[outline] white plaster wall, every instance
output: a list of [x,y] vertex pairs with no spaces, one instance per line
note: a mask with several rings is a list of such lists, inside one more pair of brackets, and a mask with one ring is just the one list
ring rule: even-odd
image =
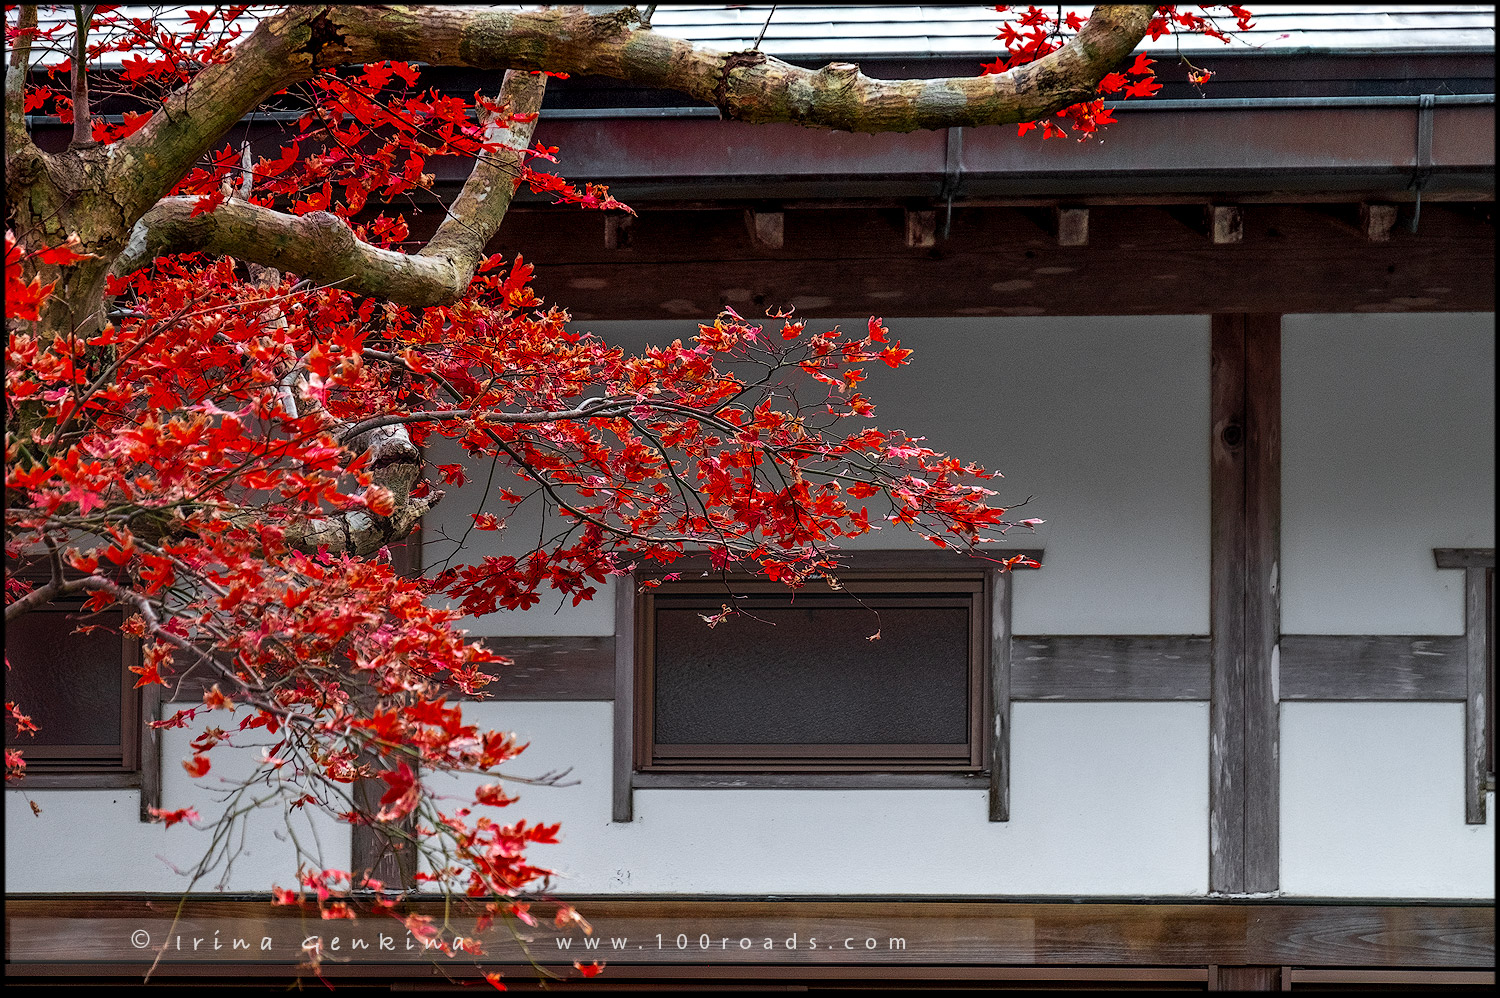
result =
[[[899,372],[871,364],[867,393],[877,404],[876,424],[925,436],[931,446],[1002,472],[999,501],[1012,504],[1036,496],[1013,515],[1047,520],[1036,534],[1012,533],[1012,547],[1046,547],[1045,570],[1023,574],[1015,590],[1014,621],[1018,634],[1205,634],[1208,628],[1208,371],[1209,322],[1205,316],[1166,317],[907,319],[889,321],[892,336],[917,353]],[[466,623],[475,634],[610,634],[614,629],[607,591],[589,605],[559,608],[555,595],[525,614],[502,613]],[[473,467],[471,483],[449,494],[430,521],[423,555],[429,562],[449,556],[480,503],[488,467]],[[694,335],[697,323],[621,322],[578,324],[629,350]],[[536,519],[523,516],[499,535],[471,532],[462,559],[525,550],[537,535]],[[889,527],[875,535],[850,541],[849,547],[931,548],[905,529]],[[433,448],[431,460],[458,461],[455,452]],[[843,320],[845,328],[862,328],[866,319]]]
[[1487,825],[1466,825],[1464,815],[1463,706],[1455,703],[1285,703],[1281,709],[1281,884],[1288,895],[1375,897],[1494,898],[1495,794],[1487,795]]
[[[192,753],[187,745],[204,725],[189,728],[162,731],[163,787],[161,808],[196,807],[203,819],[198,829],[183,823],[170,828],[139,820],[139,790],[6,790],[5,889],[10,892],[77,892],[94,891],[184,892],[192,878],[177,871],[191,871],[210,850],[215,819],[225,811],[222,791],[237,777],[248,773],[262,746],[275,742],[265,736],[233,739],[247,748],[239,752],[217,748],[209,755],[214,767],[202,779],[192,780],[179,764]],[[307,808],[288,813],[282,804],[256,810],[230,840],[233,859],[226,876],[223,864],[191,888],[196,891],[268,891],[273,885],[294,886],[299,862],[293,835],[323,868],[349,869],[350,827]],[[163,706],[163,717],[192,704],[169,704]],[[232,729],[222,714],[208,722]],[[32,800],[42,809],[39,816],[31,811]]]
[[466,705],[466,715],[482,725],[516,731],[532,745],[507,770],[521,776],[569,766],[577,786],[519,788],[522,800],[499,814],[510,820],[562,822],[562,844],[535,849],[533,859],[564,874],[558,888],[566,891],[762,894],[990,894],[1189,895],[1205,893],[1207,881],[1207,705],[1202,703],[1016,704],[1013,708],[1011,821],[989,823],[986,790],[637,790],[633,822],[611,824],[611,704],[530,702]]
[[1493,547],[1495,511],[1495,326],[1493,314],[1436,314],[1288,315],[1283,326],[1283,503],[1281,585],[1283,633],[1311,634],[1462,634],[1463,572],[1435,570],[1433,547]]

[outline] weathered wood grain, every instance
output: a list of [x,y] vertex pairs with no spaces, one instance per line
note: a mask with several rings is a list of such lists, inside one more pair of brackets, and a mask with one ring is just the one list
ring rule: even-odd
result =
[[1210,890],[1229,893],[1244,891],[1245,847],[1245,589],[1246,530],[1245,507],[1245,323],[1243,315],[1214,315],[1211,321],[1210,430],[1211,434],[1210,509],[1210,756],[1209,793]]
[[1055,226],[1058,247],[1081,247],[1089,245],[1089,209],[1085,207],[1057,207],[1055,211]]
[[635,717],[636,596],[637,582],[634,574],[617,578],[615,585],[615,614],[614,699],[612,745],[612,822],[630,822],[633,818],[632,774],[634,769]]
[[1486,568],[1495,568],[1495,548],[1439,548],[1433,550],[1437,569]]
[[1280,796],[1278,670],[1280,627],[1279,560],[1281,545],[1281,318],[1279,314],[1245,315],[1245,564],[1244,652],[1245,810],[1245,871],[1242,891],[1269,892],[1279,889]]
[[1347,635],[1282,635],[1280,646],[1280,699],[1284,701],[1463,701],[1466,697],[1466,654],[1463,636]]
[[1458,211],[1425,202],[1420,233],[1399,232],[1381,244],[1305,205],[1257,205],[1246,212],[1242,242],[1220,246],[1177,221],[1162,206],[1089,206],[1088,246],[1063,246],[1017,207],[953,207],[950,230],[936,248],[906,246],[904,209],[871,205],[785,211],[785,246],[776,250],[749,246],[739,208],[645,211],[634,225],[629,249],[606,250],[599,213],[513,212],[489,249],[512,256],[519,250],[549,263],[535,275],[538,295],[567,306],[577,320],[640,319],[709,321],[726,303],[747,316],[776,305],[796,305],[799,316],[991,316],[1160,314],[1166,302],[1180,315],[1244,312],[1493,311],[1495,302],[1493,282],[1453,280],[1454,273],[1481,273],[1494,266],[1494,228]]
[[1466,685],[1465,712],[1465,811],[1467,824],[1486,824],[1486,792],[1488,780],[1486,725],[1489,708],[1488,700],[1489,642],[1494,639],[1490,633],[1488,615],[1488,588],[1493,568],[1469,567],[1465,569],[1465,663]]
[[853,772],[843,773],[708,773],[638,772],[631,777],[632,786],[636,789],[945,789],[991,790],[991,781],[989,773]]
[[[899,965],[935,966],[1254,967],[1491,970],[1494,959],[1494,906],[1438,903],[1139,901],[956,901],[901,898],[730,900],[671,897],[568,898],[592,924],[596,938],[631,937],[641,942],[608,953],[610,967],[679,965],[747,966],[877,968],[882,975],[900,975]],[[113,976],[139,972],[154,954],[131,947],[128,933],[140,926],[158,940],[166,939],[178,897],[12,897],[6,905],[8,976]],[[308,926],[298,911],[271,905],[264,897],[187,901],[177,933],[211,936],[213,928],[272,939],[292,952],[280,968],[234,952],[168,955],[164,969],[222,976],[232,961],[254,974],[290,974],[308,933],[400,931],[389,919]],[[351,965],[329,960],[324,970],[399,977],[432,970],[421,954],[358,956]],[[519,952],[502,929],[483,968],[518,963]],[[542,960],[558,960],[549,924],[537,934]],[[702,933],[730,943],[710,956],[696,950]],[[475,964],[444,960],[445,971],[469,974]],[[413,909],[439,911],[441,902],[415,902]],[[674,941],[679,932],[690,937],[689,947],[679,950]],[[824,941],[817,951],[805,947],[810,936]],[[776,944],[769,952],[760,945],[767,936]],[[753,939],[754,946],[740,950],[740,938]],[[798,948],[783,945],[796,932]],[[864,949],[865,939],[878,940],[875,949]],[[847,952],[841,941],[856,940]]]
[[989,572],[991,604],[990,610],[989,701],[991,720],[989,751],[989,820],[993,822],[1009,821],[1010,814],[1010,744],[1013,659],[1012,622],[1012,573]]
[[1011,651],[1011,699],[1017,701],[1206,701],[1210,699],[1210,639],[1205,636],[1017,636],[1013,639]]
[[615,695],[615,637],[603,636],[488,637],[483,639],[487,649],[514,659],[514,664],[490,670],[497,680],[483,689],[489,699],[525,701],[540,700],[574,701],[587,700],[612,700]]

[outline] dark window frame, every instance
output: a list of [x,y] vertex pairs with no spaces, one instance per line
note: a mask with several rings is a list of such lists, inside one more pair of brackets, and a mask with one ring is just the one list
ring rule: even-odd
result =
[[842,582],[909,584],[907,591],[932,590],[923,581],[968,580],[979,584],[975,599],[978,612],[971,615],[971,655],[977,659],[978,672],[970,671],[971,683],[979,683],[979,729],[962,764],[905,766],[875,765],[734,766],[692,767],[651,766],[649,751],[642,751],[645,735],[640,719],[648,687],[641,674],[649,658],[644,615],[658,588],[642,584],[676,571],[686,579],[707,582],[716,594],[744,593],[758,585],[785,592],[785,587],[764,582],[747,573],[716,573],[701,579],[709,567],[707,556],[692,555],[667,567],[655,567],[618,580],[616,598],[616,656],[613,821],[633,820],[633,790],[698,788],[867,789],[988,789],[990,821],[1007,821],[1009,814],[1010,647],[1010,612],[1013,572],[1001,572],[997,560],[1021,554],[1040,562],[1042,551],[1005,549],[994,554],[994,561],[970,558],[948,551],[843,551],[844,569],[837,574]]
[[[763,580],[673,582],[643,591],[637,599],[636,715],[634,719],[636,772],[757,772],[761,773],[954,772],[979,773],[987,769],[989,692],[985,676],[985,646],[991,630],[988,610],[993,583],[982,568],[966,572],[923,572],[894,577],[892,573],[849,570],[838,575],[847,597],[800,591],[794,594],[783,585]],[[962,607],[968,609],[966,691],[967,711],[965,747],[961,755],[945,747],[889,742],[805,744],[756,743],[693,746],[658,742],[655,735],[655,613],[662,608],[712,610],[728,601],[747,611],[785,605],[788,597],[821,606],[858,607],[862,602],[876,609]]]
[[[136,689],[137,675],[128,670],[140,664],[140,641],[119,632],[121,685],[120,722],[121,739],[118,746],[69,744],[55,745],[33,744],[27,736],[7,740],[7,746],[20,749],[28,764],[24,776],[8,785],[13,789],[140,789],[140,820],[151,821],[150,808],[161,806],[160,734],[147,723],[159,717],[163,689],[153,684]],[[85,594],[55,601],[28,611],[27,615],[37,614],[78,617]],[[47,581],[47,575],[24,567],[11,573],[35,585]],[[87,617],[118,615],[120,620],[105,625],[116,629],[128,614],[120,607],[87,613]],[[19,703],[23,714],[28,709]]]

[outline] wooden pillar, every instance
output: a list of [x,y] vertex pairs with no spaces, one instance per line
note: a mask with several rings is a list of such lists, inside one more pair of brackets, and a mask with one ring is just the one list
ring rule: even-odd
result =
[[1279,718],[1277,676],[1279,654],[1280,382],[1280,316],[1236,314],[1213,316],[1211,358],[1211,594],[1210,890],[1227,894],[1275,891],[1279,884]]
[[1277,966],[1210,966],[1209,973],[1208,990],[1256,991],[1284,990],[1282,968]]
[[1010,762],[1009,743],[1011,727],[1010,679],[1012,646],[1012,581],[1014,572],[990,572],[991,623],[990,678],[991,701],[989,819],[992,823],[1008,821],[1010,809]]
[[[392,838],[367,823],[351,826],[351,865],[356,887],[365,876],[384,882],[387,888],[409,888],[415,886],[416,850],[409,842],[400,851],[394,847]],[[407,578],[415,578],[422,574],[421,530],[419,522],[406,538],[390,547],[391,567],[397,574]],[[380,799],[388,788],[384,781],[377,779],[358,780],[351,787],[351,797],[358,812],[373,817],[381,808]],[[374,754],[369,754],[362,761],[380,768],[389,765]],[[399,830],[409,835],[415,831],[415,822],[409,818],[400,823]]]

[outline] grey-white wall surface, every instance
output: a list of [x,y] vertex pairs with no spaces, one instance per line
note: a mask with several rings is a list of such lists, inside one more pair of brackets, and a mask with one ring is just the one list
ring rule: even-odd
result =
[[1463,572],[1434,570],[1434,547],[1493,547],[1495,510],[1495,321],[1491,314],[1288,315],[1283,321],[1283,508],[1281,573],[1282,631],[1297,634],[1462,634]]

